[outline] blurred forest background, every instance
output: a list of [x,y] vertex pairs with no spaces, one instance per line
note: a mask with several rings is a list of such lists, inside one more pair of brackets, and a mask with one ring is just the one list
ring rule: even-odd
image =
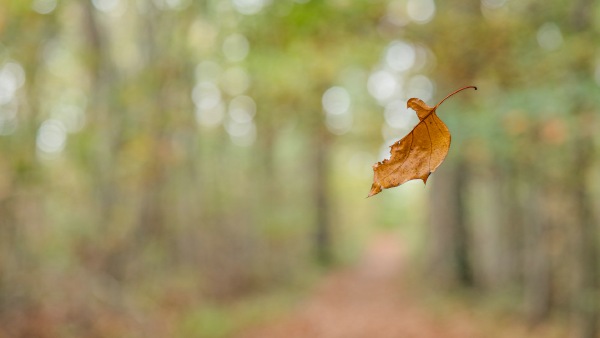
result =
[[[598,337],[599,289],[598,235],[600,202],[600,5],[597,1],[467,0],[445,1],[421,0],[0,0],[0,337],[112,337],[225,336],[246,320],[280,310],[289,292],[309,282],[329,267],[352,263],[371,234],[386,229],[399,230],[410,247],[418,278],[438,293],[473,289],[480,299],[497,299],[532,325],[557,317],[567,321],[578,337]],[[438,113],[454,136],[448,157],[426,186],[415,181],[366,200],[372,180],[371,165],[387,156],[390,144],[407,133],[418,120],[405,101],[415,96],[432,105],[448,93],[465,85],[476,85],[481,90],[462,93],[443,104]]]

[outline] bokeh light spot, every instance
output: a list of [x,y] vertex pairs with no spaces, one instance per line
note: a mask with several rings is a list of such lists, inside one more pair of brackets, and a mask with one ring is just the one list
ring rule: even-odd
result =
[[325,122],[328,130],[332,133],[338,135],[342,135],[350,131],[352,127],[353,123],[353,115],[350,113],[343,114],[327,114]]
[[25,82],[25,72],[23,68],[19,63],[10,61],[4,64],[3,69],[2,67],[2,72],[6,72],[11,73],[11,74],[14,78],[16,83],[16,87],[19,88],[23,86]]
[[384,140],[385,140],[385,144],[389,144],[390,145],[404,137],[407,133],[408,132],[406,129],[402,128],[394,128],[386,123],[382,125],[381,132],[381,133]]
[[322,104],[324,109],[328,114],[339,115],[348,112],[351,105],[350,96],[347,90],[342,87],[334,86],[325,91],[322,97]]
[[251,15],[259,13],[267,3],[267,0],[232,0],[232,3],[237,11],[242,14],[247,15]]
[[222,75],[221,81],[222,87],[226,93],[232,96],[239,95],[247,91],[250,86],[250,77],[248,73],[244,68],[240,67],[231,67],[225,71]]
[[196,111],[195,114],[197,122],[202,125],[209,127],[213,127],[219,125],[222,121],[224,117],[224,113],[225,109],[222,101],[221,92],[215,83],[208,81],[201,81],[192,89],[192,99],[196,107]]
[[404,26],[409,23],[410,20],[407,16],[406,10],[405,1],[401,0],[394,0],[389,2],[387,7],[386,16],[387,21],[394,25],[399,26]]
[[406,92],[407,98],[411,98],[415,97],[420,99],[427,103],[429,101],[433,98],[434,90],[434,85],[432,81],[427,77],[423,75],[415,75],[409,79]]
[[381,70],[374,72],[369,76],[367,84],[367,88],[370,94],[376,99],[381,102],[385,101],[392,97],[396,92],[400,84],[399,84],[394,75],[387,71]]
[[102,12],[106,13],[110,13],[114,11],[118,10],[121,5],[121,0],[92,0],[92,3],[96,9]]
[[541,48],[548,51],[552,51],[557,49],[561,46],[563,42],[563,38],[559,27],[555,23],[549,22],[544,24],[538,29],[537,34],[537,41]]
[[2,70],[0,73],[0,104],[5,104],[11,101],[16,93],[17,87],[17,83],[15,77],[9,72]]
[[394,70],[399,72],[405,71],[409,69],[413,66],[415,62],[416,54],[415,50],[413,46],[407,43],[400,41],[393,41],[388,47],[385,53],[385,60],[387,65]]
[[249,52],[250,45],[247,39],[244,35],[235,33],[229,36],[224,40],[222,48],[225,58],[229,61],[233,62],[237,62],[241,61],[245,59]]
[[408,15],[411,20],[417,23],[422,24],[429,22],[433,17],[435,13],[435,4],[433,0],[408,0],[406,5]]
[[505,4],[507,0],[482,0],[481,2],[483,6],[489,9],[496,9],[500,8],[505,5]]
[[221,101],[221,93],[218,87],[213,83],[208,81],[204,81],[199,83],[192,89],[192,97],[193,101],[198,108],[205,110],[211,109],[218,105]]
[[57,5],[57,1],[55,0],[34,0],[31,6],[32,9],[36,12],[40,14],[48,14],[52,12],[56,7]]
[[251,146],[255,142],[256,138],[256,127],[253,121],[247,122],[238,122],[232,119],[231,119],[226,123],[225,128],[230,137],[231,141],[236,145],[244,147]]
[[222,123],[224,117],[224,113],[225,109],[223,104],[219,102],[219,104],[211,108],[205,109],[201,109],[197,107],[195,113],[196,121],[201,125],[207,127],[215,127]]
[[247,96],[237,96],[230,101],[229,106],[228,112],[231,119],[239,123],[247,123],[252,121],[256,113],[256,103],[251,97]]
[[406,105],[406,101],[402,100],[394,100],[389,103],[385,106],[384,115],[385,120],[388,125],[394,128],[401,129],[408,129],[411,123],[417,119],[415,113],[410,109]]
[[44,121],[38,130],[36,141],[37,149],[44,154],[50,154],[50,155],[59,153],[63,151],[65,147],[67,138],[67,131],[63,123],[56,119],[49,119]]
[[163,10],[181,10],[186,8],[191,4],[191,0],[154,0],[155,5],[160,9]]
[[0,105],[0,135],[9,135],[13,133],[16,129],[17,125],[17,118],[18,104],[16,100],[13,100],[5,104]]
[[73,133],[77,132],[81,130],[85,124],[85,113],[82,107],[74,104],[63,103],[58,105],[52,109],[51,114],[52,118],[61,121],[65,128],[69,133]]

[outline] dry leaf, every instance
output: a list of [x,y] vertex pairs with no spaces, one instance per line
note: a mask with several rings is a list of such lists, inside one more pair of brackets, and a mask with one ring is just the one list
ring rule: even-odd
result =
[[460,89],[448,95],[435,106],[431,108],[421,100],[416,98],[408,99],[407,106],[415,111],[420,120],[410,133],[390,147],[391,158],[378,163],[373,166],[374,178],[369,197],[379,193],[384,189],[395,187],[413,179],[422,179],[425,184],[429,176],[444,161],[449,149],[451,136],[447,127],[439,118],[436,113],[437,107],[451,96],[467,88],[478,89],[472,85]]

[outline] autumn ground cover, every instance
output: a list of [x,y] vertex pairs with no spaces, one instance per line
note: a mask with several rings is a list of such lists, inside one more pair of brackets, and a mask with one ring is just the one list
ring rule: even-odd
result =
[[385,234],[374,239],[360,261],[355,265],[338,270],[326,276],[315,288],[311,294],[288,313],[280,314],[272,319],[241,331],[234,337],[243,338],[303,338],[307,337],[324,338],[352,338],[369,337],[388,338],[408,337],[423,338],[444,337],[448,338],[515,337],[568,337],[567,328],[556,325],[548,325],[533,327],[527,325],[516,317],[502,315],[485,310],[481,306],[445,300],[441,303],[432,304],[431,298],[425,295],[426,291],[410,280],[408,252],[396,236]]

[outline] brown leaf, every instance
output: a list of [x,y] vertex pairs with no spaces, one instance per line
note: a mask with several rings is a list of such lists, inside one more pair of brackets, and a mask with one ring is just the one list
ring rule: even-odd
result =
[[368,197],[378,194],[383,189],[392,188],[414,179],[421,179],[425,183],[431,173],[435,171],[446,157],[450,146],[451,136],[447,127],[436,114],[437,107],[449,97],[467,88],[478,89],[472,85],[460,89],[448,95],[435,106],[430,107],[418,98],[408,99],[407,106],[415,111],[420,120],[410,133],[390,147],[391,158],[378,163],[373,166],[374,180]]

